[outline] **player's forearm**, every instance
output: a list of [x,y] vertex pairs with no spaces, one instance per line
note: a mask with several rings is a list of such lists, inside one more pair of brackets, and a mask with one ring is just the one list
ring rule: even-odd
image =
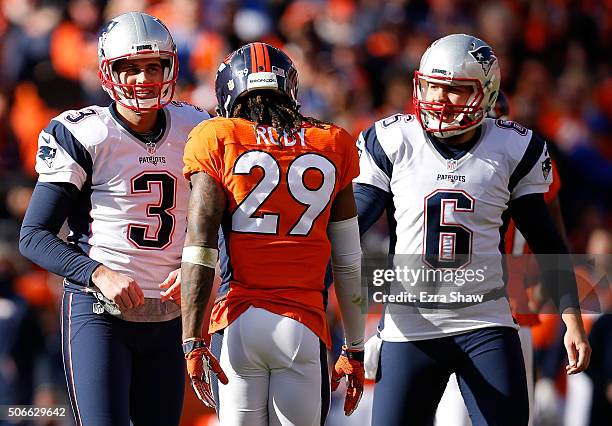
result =
[[56,235],[66,219],[72,206],[78,194],[78,189],[71,184],[39,182],[36,186],[22,224],[20,235],[19,248],[22,255],[48,271],[67,278],[83,285],[89,285],[92,273],[101,264],[85,255],[77,246],[65,242]]
[[571,308],[567,308],[562,314],[562,319],[568,329],[576,329],[580,330],[584,333],[584,327],[579,309]]
[[365,312],[362,311],[364,302],[361,293],[361,249],[359,239],[359,231],[356,217],[341,221],[328,223],[328,234],[332,247],[332,263],[335,291],[339,306],[344,328],[346,343],[350,349],[363,349],[364,344]]
[[558,231],[555,227],[543,199],[542,194],[529,194],[514,200],[512,204],[512,215],[518,228],[524,235],[530,247],[535,254],[540,268],[542,282],[546,293],[557,307],[561,313],[572,310],[579,312],[579,304],[576,281],[571,260],[566,246]]
[[217,250],[218,232],[226,201],[223,191],[218,183],[206,173],[197,173],[191,176],[192,189],[188,211],[188,226],[181,268],[181,304],[183,324],[183,339],[202,336],[202,323],[210,297],[215,273],[214,267],[216,263],[218,254]]
[[188,263],[182,263],[181,302],[182,318],[183,336],[183,340],[193,337],[202,337],[202,325],[211,293],[215,270],[211,268],[199,265]]
[[333,268],[335,280],[334,285],[344,329],[346,344],[350,349],[363,349],[365,340],[364,338],[365,324],[364,300],[361,294],[359,283],[360,281],[360,265],[354,268],[348,268],[343,271],[337,267]]
[[91,283],[91,277],[94,271],[101,263],[90,258],[76,247],[66,243],[58,237],[50,232],[40,228],[28,227],[27,225],[22,227],[19,247],[22,255],[46,270],[60,276],[68,278],[72,281],[86,286]]

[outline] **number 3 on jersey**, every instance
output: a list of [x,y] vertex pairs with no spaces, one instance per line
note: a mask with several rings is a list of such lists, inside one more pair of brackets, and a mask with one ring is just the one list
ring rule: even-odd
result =
[[175,218],[171,212],[175,205],[176,183],[176,178],[167,172],[144,172],[131,179],[131,185],[130,190],[132,194],[151,193],[153,185],[158,185],[160,193],[159,203],[155,204],[147,204],[146,209],[147,217],[157,217],[159,222],[159,226],[153,236],[149,236],[150,226],[146,225],[129,224],[127,233],[129,241],[137,247],[141,249],[160,250],[168,246],[172,241],[172,237],[175,226]]
[[[305,236],[309,234],[315,221],[328,205],[335,188],[336,172],[334,165],[326,158],[318,154],[308,153],[296,157],[289,166],[287,170],[287,187],[290,194],[296,202],[307,207],[298,220],[289,230],[288,235],[295,236]],[[242,201],[232,215],[232,231],[246,233],[269,234],[277,234],[279,227],[279,214],[273,213],[267,213],[257,216],[257,211],[278,187],[281,181],[281,167],[273,156],[266,151],[246,151],[236,159],[233,169],[233,175],[250,175],[254,168],[261,168],[263,172],[263,177]],[[320,186],[315,189],[307,188],[304,182],[305,172],[312,169],[319,171],[323,178]]]
[[474,212],[474,205],[475,201],[470,195],[463,191],[443,189],[438,189],[425,197],[424,204],[425,217],[424,222],[424,245],[423,262],[434,268],[461,268],[470,263],[471,259],[473,233],[470,229],[453,221],[450,217],[452,212],[469,213]]

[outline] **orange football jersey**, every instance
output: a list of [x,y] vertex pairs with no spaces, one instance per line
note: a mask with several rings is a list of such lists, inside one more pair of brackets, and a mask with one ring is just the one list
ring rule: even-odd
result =
[[[512,311],[514,317],[521,326],[532,326],[540,323],[537,314],[530,314],[528,303],[530,296],[530,288],[534,283],[534,279],[537,279],[537,265],[532,257],[523,257],[522,254],[531,254],[531,251],[524,238],[518,231],[513,220],[510,220],[504,239],[505,247],[505,252],[508,256],[507,261],[508,280],[507,291],[509,298]],[[544,195],[545,202],[549,204],[557,197],[561,187],[561,183],[557,168],[553,160],[553,181],[550,186],[548,191]]]
[[359,159],[353,138],[344,130],[333,125],[317,127],[306,124],[292,136],[278,136],[273,127],[257,126],[252,122],[244,119],[219,117],[202,123],[191,131],[184,153],[184,174],[188,179],[193,173],[206,172],[224,187],[228,203],[221,227],[220,252],[223,283],[228,290],[216,303],[211,316],[210,333],[224,328],[250,306],[260,307],[274,313],[292,318],[305,324],[329,346],[331,341],[326,319],[323,300],[325,271],[330,258],[331,248],[327,235],[327,230],[332,202],[339,191],[349,185],[359,173]]

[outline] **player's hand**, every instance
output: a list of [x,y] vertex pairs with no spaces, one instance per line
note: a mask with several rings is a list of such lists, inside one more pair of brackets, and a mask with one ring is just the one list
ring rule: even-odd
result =
[[211,370],[216,375],[219,381],[223,384],[228,384],[228,379],[218,361],[210,351],[202,338],[191,338],[183,341],[183,348],[185,355],[187,370],[192,386],[197,397],[208,407],[215,408],[214,398],[212,393],[210,375]]
[[365,379],[364,366],[364,350],[350,350],[345,346],[343,346],[342,352],[332,371],[331,386],[332,391],[336,390],[342,378],[346,376],[347,380],[347,389],[344,407],[345,415],[350,416],[358,406],[363,393],[363,388]]
[[588,366],[590,361],[591,351],[592,351],[583,327],[578,325],[568,325],[564,338],[564,343],[567,353],[569,363],[566,367],[566,374],[569,375],[575,374],[584,371]]
[[161,299],[159,299],[163,302],[170,300],[180,306],[181,300],[181,269],[179,268],[171,272],[170,272],[168,276],[159,286],[163,291],[160,291]]
[[103,265],[97,267],[92,275],[92,281],[99,289],[105,297],[116,304],[121,312],[140,306],[144,304],[144,295],[141,288],[135,280],[121,273],[115,271]]

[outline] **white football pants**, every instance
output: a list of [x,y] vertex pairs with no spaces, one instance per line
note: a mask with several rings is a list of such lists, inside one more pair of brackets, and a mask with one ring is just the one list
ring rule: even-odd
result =
[[219,423],[224,426],[245,425],[249,426],[268,425],[287,425],[312,426],[321,424],[321,418],[328,414],[330,393],[326,357],[326,348],[312,331],[298,321],[272,313],[260,308],[251,307],[225,329],[220,362],[230,382],[226,385],[219,384]]

